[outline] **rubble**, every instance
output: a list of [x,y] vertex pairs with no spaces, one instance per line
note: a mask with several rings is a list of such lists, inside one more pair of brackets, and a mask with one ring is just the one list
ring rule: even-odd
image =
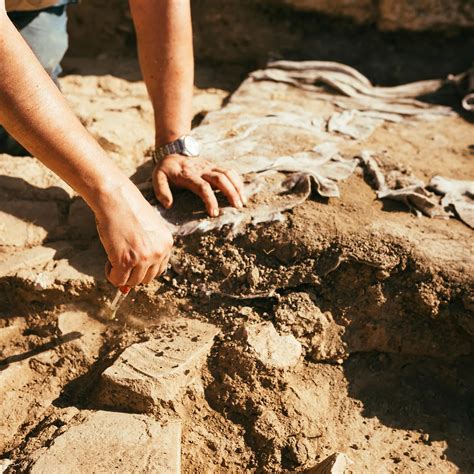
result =
[[102,388],[99,396],[101,403],[110,406],[125,408],[142,412],[151,410],[162,402],[178,402],[180,396],[199,376],[214,339],[220,330],[215,326],[195,320],[188,320],[181,318],[163,328],[163,335],[145,342],[130,346],[122,353],[112,366],[105,370],[102,375]]
[[252,355],[260,361],[265,366],[269,368],[284,369],[288,369],[294,367],[300,360],[302,353],[302,346],[293,335],[279,335],[275,328],[271,322],[262,322],[262,323],[250,325],[245,325],[240,329],[240,334],[247,345]]
[[346,454],[342,453],[335,453],[324,460],[316,466],[304,472],[307,474],[344,474],[348,472],[353,470],[352,465],[353,467],[354,463]]

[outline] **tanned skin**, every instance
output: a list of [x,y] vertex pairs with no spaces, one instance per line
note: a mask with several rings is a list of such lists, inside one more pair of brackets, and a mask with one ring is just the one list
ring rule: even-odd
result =
[[[107,278],[116,286],[133,286],[150,281],[166,269],[172,245],[172,237],[164,222],[131,182],[117,167],[74,115],[63,97],[6,15],[5,0],[0,0],[0,122],[12,136],[81,195],[95,214],[99,235],[109,259],[106,269]],[[193,80],[194,71],[190,6],[189,0],[130,0],[138,41],[140,64],[155,112],[156,146],[163,145],[189,132],[191,128]],[[203,158],[189,158],[178,155],[168,155],[153,170],[153,184],[158,199],[168,209],[173,203],[172,186],[188,188],[200,196],[210,216],[218,216],[218,204],[212,188],[221,190],[235,208],[244,205],[242,181],[237,173],[214,165]]]
[[[194,70],[190,0],[129,0],[137,36],[139,57],[144,79],[153,105],[155,116],[155,138],[157,146],[168,143],[189,132],[191,128]],[[189,158],[178,155],[168,155],[153,170],[153,182],[156,195],[164,207],[169,208],[173,202],[171,186],[182,187],[189,189],[201,197],[210,216],[217,216],[219,212],[216,198],[212,188],[220,189],[234,207],[241,207],[244,203],[243,185],[240,176],[234,171],[212,164],[204,158]]]
[[133,286],[151,281],[155,276],[165,270],[172,247],[172,237],[166,225],[159,215],[149,204],[129,179],[124,175],[85,129],[70,109],[62,95],[7,16],[4,0],[0,0],[0,122],[8,132],[49,168],[65,181],[82,196],[94,212],[100,237],[108,257],[109,263],[106,275],[115,286]]

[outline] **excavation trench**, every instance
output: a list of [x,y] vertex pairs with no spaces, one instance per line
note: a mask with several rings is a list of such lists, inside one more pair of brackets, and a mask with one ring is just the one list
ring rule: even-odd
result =
[[[128,447],[123,470],[143,472],[153,440],[168,439],[155,459],[166,459],[176,472],[181,452],[183,472],[261,472],[304,471],[336,452],[345,451],[355,463],[354,472],[469,472],[473,470],[474,420],[472,258],[472,230],[454,211],[442,213],[441,196],[427,193],[425,186],[435,174],[457,181],[472,175],[472,125],[447,108],[410,101],[410,113],[439,114],[435,120],[392,115],[362,123],[368,115],[344,111],[374,106],[374,101],[339,95],[264,78],[265,70],[245,81],[222,108],[223,91],[196,91],[204,118],[194,132],[206,145],[206,157],[239,169],[248,178],[249,204],[241,213],[224,206],[219,220],[205,220],[199,199],[177,192],[172,212],[163,212],[177,235],[171,269],[161,279],[134,291],[124,302],[115,321],[99,320],[99,309],[115,292],[102,276],[106,258],[96,234],[93,216],[75,193],[32,158],[0,157],[0,212],[4,225],[0,250],[0,397],[2,456],[12,462],[9,472],[39,472],[71,454],[66,446],[79,446],[72,470],[90,471],[98,462],[115,463],[113,443]],[[63,91],[82,120],[115,161],[148,194],[151,163],[145,152],[151,144],[153,116],[144,85],[111,77],[70,76],[62,79]],[[376,161],[389,194],[406,193],[401,201],[378,199],[373,181],[361,167],[361,156]],[[440,218],[414,215],[421,197],[422,204]],[[377,108],[388,105],[377,99]]]
[[[136,291],[121,307],[116,321],[102,321],[97,317],[100,304],[112,294],[106,284],[90,285],[72,280],[60,290],[41,290],[22,279],[2,278],[0,291],[9,297],[2,330],[10,333],[8,343],[2,337],[2,372],[14,371],[4,389],[15,395],[2,401],[8,408],[4,454],[25,468],[40,445],[47,446],[85,409],[128,409],[111,405],[101,385],[101,374],[129,345],[158,337],[169,322],[181,317],[208,321],[221,329],[200,375],[203,391],[188,390],[184,396],[170,404],[145,405],[140,410],[158,418],[178,413],[187,428],[183,435],[183,463],[188,470],[209,467],[209,461],[195,459],[199,448],[214,453],[215,463],[229,469],[245,468],[266,471],[307,467],[337,450],[347,450],[356,461],[372,467],[376,452],[391,464],[449,462],[468,467],[470,460],[465,450],[473,438],[472,329],[469,325],[468,290],[462,272],[442,271],[403,240],[365,234],[329,238],[323,227],[318,242],[298,231],[301,217],[315,203],[307,203],[284,222],[252,229],[238,237],[220,232],[186,237],[178,240],[173,267],[161,281]],[[291,370],[269,368],[248,356],[241,335],[242,327],[257,325],[269,320],[280,334],[291,334],[302,344],[304,360]],[[388,439],[398,447],[384,452]],[[369,249],[360,255],[363,244]]]

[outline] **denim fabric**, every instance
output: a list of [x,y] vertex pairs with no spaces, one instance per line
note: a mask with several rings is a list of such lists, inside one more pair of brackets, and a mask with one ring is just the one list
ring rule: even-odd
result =
[[23,37],[35,54],[41,64],[56,83],[57,78],[61,71],[60,63],[66,53],[68,46],[68,36],[66,28],[67,24],[67,14],[65,5],[31,12],[12,12],[8,14],[10,18]]
[[[68,46],[68,36],[66,28],[67,22],[67,17],[66,6],[58,6],[36,11],[14,12],[9,12],[9,16],[11,20],[35,54],[41,64],[58,86],[57,78],[61,71],[60,63],[66,53]],[[0,125],[0,152],[8,153],[14,155],[23,155],[28,154]]]

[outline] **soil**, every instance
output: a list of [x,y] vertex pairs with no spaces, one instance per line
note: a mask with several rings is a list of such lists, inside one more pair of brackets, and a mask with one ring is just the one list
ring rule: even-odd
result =
[[[250,227],[239,237],[223,231],[177,238],[173,267],[163,278],[133,292],[120,309],[117,322],[103,322],[98,317],[99,307],[113,292],[101,276],[104,260],[86,210],[63,183],[39,179],[35,162],[2,155],[2,217],[13,216],[13,226],[28,223],[26,231],[20,226],[0,248],[0,363],[2,420],[0,458],[12,459],[17,473],[27,469],[31,453],[48,445],[81,411],[100,409],[99,376],[129,345],[158,336],[168,321],[183,317],[211,322],[221,329],[201,374],[203,393],[188,390],[178,404],[147,413],[158,418],[177,413],[183,421],[182,472],[303,472],[335,452],[346,452],[354,462],[352,472],[472,472],[474,468],[474,368],[473,347],[474,323],[472,230],[456,219],[442,220],[415,216],[400,204],[378,201],[366,177],[359,171],[340,185],[341,199],[323,199],[316,196],[287,213],[286,221]],[[98,65],[88,58],[69,59],[66,70],[76,72],[61,79],[62,90],[81,119],[112,157],[139,184],[150,174],[149,149],[153,141],[152,112],[143,83],[136,80],[136,61],[103,59],[99,67],[119,76],[83,73]],[[405,170],[426,181],[436,174],[459,179],[474,179],[472,124],[467,117],[453,116],[430,122],[385,124],[363,143],[349,143],[346,150],[364,148],[375,150],[387,167]],[[267,367],[248,355],[240,341],[241,327],[270,320],[280,333],[293,334],[303,346],[304,358],[296,367],[286,370]],[[234,66],[235,75],[210,66],[198,66],[198,83],[207,85],[195,91],[195,121],[197,125],[209,111],[221,108],[247,66]],[[59,215],[57,222],[29,216],[8,204],[10,200],[41,204],[53,202]],[[25,252],[39,248],[57,253],[40,267]],[[287,90],[282,100],[292,104],[309,100],[304,92]],[[14,255],[20,255],[24,265],[10,274]],[[188,193],[178,191],[177,206],[193,199]],[[440,98],[456,107],[457,98],[448,94]],[[329,106],[316,102],[308,106],[328,111]],[[365,70],[373,66],[369,57]]]

